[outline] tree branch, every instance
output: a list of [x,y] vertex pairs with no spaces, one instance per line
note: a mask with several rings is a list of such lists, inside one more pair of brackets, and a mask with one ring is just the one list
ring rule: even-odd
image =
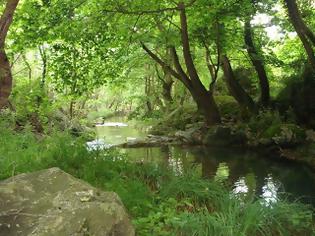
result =
[[142,42],[140,42],[140,43],[142,47],[151,58],[155,61],[164,69],[168,71],[169,71],[170,74],[176,78],[182,81],[182,79],[180,75],[174,70],[171,67],[171,66],[166,63],[154,53]]
[[191,53],[190,48],[189,38],[188,33],[188,29],[187,18],[185,8],[186,8],[184,3],[182,2],[181,1],[178,5],[178,9],[180,10],[180,14],[181,32],[181,37],[182,41],[184,58],[187,68],[189,75],[191,80],[198,81],[199,79],[199,77],[194,64]]
[[170,48],[172,57],[174,62],[174,65],[177,71],[182,78],[182,82],[184,83],[187,88],[191,88],[192,86],[191,80],[190,80],[188,76],[184,71],[180,63],[179,58],[177,54],[176,50],[174,46],[173,46]]

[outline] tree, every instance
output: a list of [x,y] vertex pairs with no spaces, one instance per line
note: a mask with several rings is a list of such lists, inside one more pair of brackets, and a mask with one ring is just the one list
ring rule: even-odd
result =
[[8,104],[8,99],[11,93],[12,87],[12,75],[10,63],[7,56],[5,49],[5,44],[8,31],[13,20],[14,13],[19,2],[19,0],[8,0],[5,7],[4,11],[0,19],[0,110]]
[[305,23],[302,18],[301,14],[300,14],[296,0],[284,0],[287,8],[289,17],[291,22],[295,29],[303,45],[308,57],[308,60],[313,69],[315,70],[315,56],[314,51],[312,47],[315,46],[315,35]]
[[219,110],[215,102],[212,91],[208,91],[202,83],[199,76],[192,56],[188,31],[188,25],[187,21],[186,8],[184,3],[180,2],[177,6],[178,10],[180,14],[180,30],[181,42],[183,50],[183,56],[186,68],[187,68],[187,74],[184,70],[181,64],[175,48],[174,46],[171,46],[172,57],[175,65],[176,71],[166,62],[161,59],[149,49],[146,45],[142,43],[143,49],[147,52],[149,56],[157,62],[163,68],[167,70],[176,78],[184,84],[191,94],[198,107],[198,110],[203,114],[208,125],[216,124],[221,122]]
[[247,109],[253,113],[257,113],[257,108],[255,103],[253,100],[237,81],[234,74],[229,60],[227,56],[226,55],[222,55],[221,59],[222,63],[222,67],[224,72],[224,78],[231,95],[232,95],[242,108]]
[[245,17],[244,32],[244,39],[246,46],[246,48],[252,63],[257,73],[259,81],[260,91],[261,95],[260,96],[260,101],[262,105],[266,107],[269,105],[270,95],[269,81],[267,75],[264,65],[264,63],[255,46],[253,39],[253,32],[252,27],[250,22],[251,18],[247,17]]

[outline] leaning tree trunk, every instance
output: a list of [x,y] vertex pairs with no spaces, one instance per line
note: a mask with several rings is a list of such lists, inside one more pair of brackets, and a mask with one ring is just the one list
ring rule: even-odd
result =
[[249,95],[242,87],[238,82],[236,79],[232,69],[231,65],[227,56],[223,55],[221,58],[222,63],[222,67],[224,74],[224,78],[230,93],[239,104],[241,107],[246,108],[253,113],[257,113],[257,108],[255,103],[251,97]]
[[178,4],[178,9],[180,12],[180,26],[181,40],[183,51],[183,55],[186,68],[188,73],[185,72],[181,64],[174,46],[170,47],[175,70],[169,64],[166,60],[162,60],[158,55],[154,53],[142,42],[141,43],[142,47],[152,59],[156,61],[163,69],[169,71],[170,74],[181,82],[188,89],[197,105],[199,110],[203,115],[208,125],[213,125],[217,124],[221,122],[221,118],[220,113],[214,98],[212,91],[208,91],[205,87],[200,80],[197,70],[194,63],[190,49],[190,44],[188,32],[188,27],[186,13],[185,8],[185,4],[182,2]]
[[315,45],[315,36],[314,34],[308,27],[304,22],[299,11],[297,4],[295,0],[284,0],[287,8],[290,20],[296,31],[303,45],[308,57],[308,60],[314,71],[315,69],[315,56],[314,51],[312,47],[312,43],[314,47]]
[[200,79],[196,68],[193,59],[190,48],[190,43],[188,31],[188,26],[185,5],[182,1],[178,4],[178,8],[180,11],[181,39],[183,47],[183,53],[184,59],[190,80],[192,90],[194,90],[195,96],[192,94],[199,108],[202,112],[205,118],[208,125],[213,125],[221,122],[221,118],[220,113],[214,98],[212,91],[208,91],[202,83]]
[[250,23],[249,18],[247,18],[245,23],[244,36],[247,51],[258,75],[261,94],[260,99],[262,105],[266,107],[269,105],[270,95],[270,91],[269,82],[265,68],[262,60],[258,54],[257,50],[254,44],[252,36],[252,29]]
[[7,56],[5,50],[5,42],[8,31],[11,24],[13,20],[13,16],[17,6],[19,2],[19,0],[8,0],[5,7],[4,11],[0,19],[0,109],[4,108],[8,103],[8,99],[11,93],[12,87],[12,78],[11,67]]

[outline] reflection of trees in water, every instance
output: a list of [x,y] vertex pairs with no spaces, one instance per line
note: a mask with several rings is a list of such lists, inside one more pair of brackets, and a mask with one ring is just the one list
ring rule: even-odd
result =
[[205,178],[210,178],[214,177],[217,171],[219,165],[219,161],[215,159],[211,158],[203,158],[201,159],[202,171],[202,176]]
[[230,173],[229,167],[228,167],[227,163],[223,162],[221,163],[220,163],[217,169],[216,173],[214,177],[215,180],[218,181],[223,182],[229,179]]
[[194,171],[206,178],[215,178],[216,181],[221,181],[226,183],[233,187],[235,192],[239,193],[244,192],[243,197],[249,200],[256,196],[260,196],[264,198],[269,202],[273,199],[279,198],[279,192],[289,192],[299,197],[305,195],[309,197],[304,198],[306,203],[315,202],[310,196],[315,196],[314,192],[315,186],[315,181],[309,171],[301,166],[292,165],[285,162],[278,162],[270,160],[256,153],[226,148],[212,148],[190,147],[186,149],[181,147],[174,147],[165,146],[157,148],[146,148],[134,150],[128,150],[128,154],[132,153],[133,159],[157,163],[172,170],[176,175],[180,175],[184,173]]
[[264,199],[266,204],[269,205],[273,203],[278,201],[278,193],[280,185],[280,183],[279,182],[274,180],[271,174],[269,174],[265,179],[265,184],[262,188],[262,194],[259,196]]
[[256,178],[254,174],[255,173],[248,173],[247,175],[243,176],[240,177],[233,185],[233,194],[234,194],[239,198],[243,200],[249,201],[254,199],[256,195],[256,187],[257,185]]
[[188,152],[186,152],[180,149],[175,147],[163,146],[162,148],[161,146],[161,151],[163,158],[163,165],[166,167],[171,169],[175,175],[181,175],[189,168],[188,155],[189,155]]
[[[258,195],[258,196],[262,196],[264,192],[268,188],[262,186],[266,186],[265,179],[269,173],[268,161],[262,160],[254,153],[241,151],[237,149],[221,148],[209,148],[194,152],[196,162],[200,163],[202,167],[202,176],[206,178],[214,178],[219,181],[227,181],[234,189],[234,193],[241,195],[247,199],[251,199]],[[271,185],[269,180],[269,186]]]

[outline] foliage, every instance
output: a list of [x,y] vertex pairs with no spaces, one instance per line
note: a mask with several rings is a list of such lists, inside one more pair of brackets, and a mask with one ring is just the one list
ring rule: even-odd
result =
[[229,96],[224,96],[220,95],[222,96],[216,96],[216,99],[220,110],[223,117],[231,118],[237,118],[240,114],[239,107],[237,103],[233,97]]
[[149,131],[153,134],[159,135],[172,134],[174,131],[179,130],[185,130],[186,126],[189,124],[195,123],[202,120],[197,112],[197,115],[196,112],[196,107],[192,105],[186,105],[178,107],[171,107],[172,110],[168,112],[168,114],[161,113],[158,115],[160,115],[159,119],[155,119],[151,120],[152,129]]
[[[28,128],[16,133],[10,129],[6,128],[7,122],[2,120],[0,124],[2,134],[0,138],[0,180],[24,172],[28,172],[51,167],[59,167],[71,174],[107,191],[113,191],[117,192],[132,216],[138,235],[236,235],[311,235],[313,228],[312,210],[305,206],[298,203],[289,203],[280,201],[271,205],[267,205],[256,199],[246,199],[240,200],[229,193],[229,189],[221,183],[202,179],[193,170],[178,177],[168,169],[148,163],[130,163],[124,155],[115,150],[97,151],[89,152],[86,148],[84,139],[74,137],[66,133],[55,132],[49,136],[36,137]],[[10,119],[8,114],[6,120]]]
[[[25,79],[20,80],[20,74],[29,70],[31,83],[37,89],[36,81],[42,80],[46,89],[42,99],[51,103],[62,100],[64,110],[67,105],[69,110],[76,109],[73,115],[85,113],[87,109],[96,110],[108,109],[107,113],[121,112],[130,114],[131,118],[144,120],[157,119],[167,116],[169,112],[184,104],[195,106],[192,96],[179,79],[170,75],[142,50],[140,42],[144,43],[165,62],[175,69],[169,47],[174,46],[184,71],[188,68],[182,52],[183,47],[180,26],[180,14],[174,1],[135,0],[131,2],[107,0],[96,1],[66,0],[30,0],[20,2],[7,41],[7,45],[15,81],[14,92],[24,91]],[[213,77],[209,72],[218,66],[218,80],[214,89],[215,101],[219,107],[222,117],[241,121],[251,114],[238,114],[236,104],[229,100],[231,95],[222,76],[223,72],[220,66],[220,55],[228,55],[231,61],[234,74],[237,81],[256,102],[261,90],[257,70],[250,60],[244,40],[244,22],[251,21],[253,43],[257,50],[256,59],[261,59],[267,73],[271,93],[282,115],[289,111],[288,101],[277,96],[286,85],[288,78],[293,77],[296,81],[304,79],[300,72],[307,62],[304,48],[287,16],[287,12],[282,2],[266,0],[260,2],[244,0],[240,1],[228,0],[220,1],[214,0],[208,1],[202,0],[190,2],[183,1],[186,5],[187,27],[191,54],[201,83],[208,89]],[[314,27],[314,5],[307,0],[297,0],[304,21],[313,31]],[[306,97],[307,102],[299,99],[295,106],[304,109],[292,109],[293,114],[299,118],[299,122],[312,127],[313,121],[305,121],[304,107],[313,102],[311,97]],[[26,113],[36,109],[36,103],[32,97],[39,91],[27,95],[27,111],[20,111],[22,120],[26,120]],[[168,75],[172,81],[170,91],[172,102],[165,101],[163,82]],[[183,128],[187,119],[183,118],[175,124],[176,128]],[[25,107],[25,102],[17,99],[14,105],[19,108]],[[80,106],[82,99],[90,106]],[[32,54],[32,58],[20,59],[28,54]],[[39,114],[40,118],[46,122],[43,114]],[[298,98],[304,93],[298,91]],[[298,88],[304,85],[297,83]],[[207,59],[207,49],[210,54]]]
[[[151,132],[155,134],[172,134],[176,130],[183,130],[192,124],[203,122],[206,112],[200,113],[200,99],[214,95],[211,107],[218,106],[223,122],[222,127],[232,127],[232,131],[249,134],[252,139],[270,139],[279,143],[288,139],[300,142],[305,140],[304,126],[314,127],[314,73],[308,64],[305,45],[297,35],[285,9],[282,1],[216,0],[183,1],[185,9],[171,0],[135,0],[131,1],[115,0],[21,0],[6,42],[13,78],[13,91],[10,99],[12,112],[8,109],[0,111],[0,180],[21,173],[57,166],[75,176],[103,189],[117,192],[132,216],[139,235],[240,235],[314,235],[314,226],[312,209],[297,203],[279,202],[268,206],[258,199],[240,199],[233,196],[225,184],[199,178],[194,171],[177,176],[169,170],[151,163],[132,163],[123,155],[116,150],[97,151],[89,152],[85,144],[87,131],[83,130],[81,124],[90,126],[99,118],[105,119],[116,114],[123,114],[153,125]],[[234,94],[224,78],[220,63],[221,55],[229,56],[235,80],[253,100],[259,109],[258,115],[242,111]],[[261,107],[258,98],[262,90],[256,61],[259,60],[266,71],[272,97],[267,107]],[[315,28],[314,5],[311,0],[297,0],[302,19],[313,33]],[[253,45],[257,52],[251,55],[245,42],[244,22],[250,22]],[[153,60],[141,49],[141,44],[146,45],[159,60]],[[187,36],[185,23],[182,18],[187,18]],[[4,1],[1,1],[0,8],[4,8]],[[209,106],[209,99],[204,103]]]
[[50,103],[48,95],[47,95],[44,87],[43,89],[37,81],[29,81],[25,78],[21,78],[20,83],[17,84],[15,89],[12,95],[12,99],[15,105],[15,113],[16,119],[20,124],[24,124],[30,121],[30,117],[34,114],[37,114],[39,119],[42,124],[47,124],[49,120],[49,116],[53,114],[55,107]]
[[250,121],[248,122],[248,126],[252,131],[252,132],[257,134],[257,136],[260,136],[260,133],[265,132],[269,127],[278,126],[282,123],[281,117],[279,113],[271,110],[267,110],[260,112],[256,117],[252,117]]

